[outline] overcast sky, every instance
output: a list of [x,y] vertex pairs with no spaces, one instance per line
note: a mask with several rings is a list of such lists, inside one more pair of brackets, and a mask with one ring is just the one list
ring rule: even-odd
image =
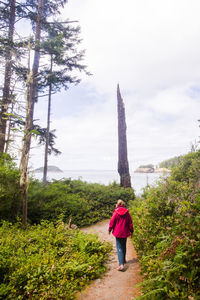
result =
[[[117,83],[120,84],[121,93],[125,104],[127,129],[129,167],[133,170],[140,165],[150,163],[157,164],[163,160],[189,152],[192,144],[198,139],[200,132],[197,121],[200,117],[199,109],[200,101],[200,0],[97,0],[69,0],[63,12],[63,18],[78,20],[81,27],[82,49],[86,49],[85,61],[92,76],[83,76],[81,84],[53,97],[51,130],[55,128],[57,137],[56,145],[63,154],[57,157],[51,156],[48,162],[64,169],[102,169],[115,170],[117,166],[118,155],[117,150],[117,104],[116,95]],[[36,106],[35,117],[45,124],[47,101],[43,100]],[[31,159],[32,167],[39,167],[43,165],[43,155],[41,150],[33,150]]]

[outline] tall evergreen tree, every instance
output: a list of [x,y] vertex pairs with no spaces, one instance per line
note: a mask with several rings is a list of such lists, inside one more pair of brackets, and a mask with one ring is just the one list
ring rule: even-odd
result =
[[8,31],[7,44],[5,50],[5,63],[4,82],[3,93],[1,105],[0,118],[0,152],[2,152],[3,153],[5,145],[6,129],[7,117],[6,113],[8,112],[8,106],[10,102],[10,87],[12,72],[12,58],[13,40],[14,32],[15,16],[16,4],[16,0],[10,0],[9,3],[9,8],[8,27]]
[[13,101],[17,92],[15,92],[15,83],[18,82],[17,87],[19,93],[19,81],[24,82],[25,73],[27,73],[27,68],[23,68],[20,66],[22,58],[24,58],[25,49],[28,43],[27,39],[23,37],[23,38],[16,32],[15,23],[19,21],[24,18],[27,18],[27,12],[25,9],[25,5],[22,1],[18,2],[15,0],[9,0],[8,2],[4,1],[0,1],[0,52],[1,64],[4,65],[4,70],[2,70],[4,77],[2,84],[2,91],[0,105],[0,152],[4,152],[9,147],[6,145],[7,141],[6,136],[8,116],[10,112],[10,107],[13,111]]
[[23,212],[22,221],[24,226],[26,226],[27,220],[27,199],[28,179],[27,172],[29,156],[30,149],[31,143],[31,132],[33,129],[33,117],[35,100],[37,89],[37,78],[39,66],[40,56],[40,43],[42,23],[43,18],[44,14],[43,15],[44,7],[44,0],[38,0],[38,10],[36,22],[35,37],[35,48],[33,64],[32,69],[29,75],[27,83],[26,109],[26,113],[25,132],[24,140],[20,164],[20,186],[22,190],[23,198]]
[[80,42],[79,34],[80,32],[80,27],[78,26],[75,27],[70,25],[71,21],[66,21],[64,22],[53,22],[53,24],[49,23],[46,27],[48,34],[47,38],[41,45],[41,51],[48,55],[50,58],[50,68],[46,70],[40,74],[41,80],[38,85],[39,90],[44,90],[47,85],[49,89],[48,92],[48,102],[47,125],[46,137],[45,150],[44,165],[43,182],[46,183],[47,181],[47,173],[48,155],[50,124],[51,102],[52,97],[52,93],[59,91],[63,88],[68,89],[69,85],[73,83],[76,84],[80,82],[80,79],[72,75],[73,70],[83,71],[87,74],[89,74],[86,70],[86,66],[80,63],[83,58],[84,51],[78,51],[77,46]]
[[[23,145],[21,158],[20,163],[20,184],[23,196],[23,212],[22,221],[24,226],[26,226],[27,220],[27,201],[28,179],[28,164],[30,151],[31,141],[31,137],[33,130],[33,123],[34,107],[37,96],[38,91],[39,69],[40,58],[41,38],[42,31],[43,27],[47,22],[47,17],[54,14],[59,13],[59,9],[66,3],[66,0],[49,0],[51,1],[43,0],[37,0],[39,1],[31,0],[27,0],[28,4],[32,5],[33,9],[36,8],[35,12],[31,15],[33,26],[35,30],[35,41],[34,54],[33,65],[31,70],[28,75],[27,80],[26,103],[26,110],[25,131],[25,135],[23,141]],[[37,6],[35,5],[37,2]]]
[[[4,35],[0,35],[0,44],[4,46],[0,48],[0,58],[5,61],[5,77],[9,80],[4,80],[2,98],[0,105],[1,109],[0,114],[0,120],[3,120],[0,125],[0,133],[3,132],[0,136],[0,151],[4,151],[5,147],[6,121],[6,117],[9,111],[9,107],[14,109],[10,102],[11,97],[11,79],[8,75],[17,74],[17,75],[26,88],[26,105],[25,122],[22,116],[19,118],[14,116],[10,117],[12,125],[18,124],[22,127],[25,123],[24,130],[25,134],[23,140],[23,145],[20,163],[20,174],[21,172],[20,184],[23,196],[23,224],[26,225],[27,219],[27,201],[28,175],[27,171],[31,142],[31,136],[35,129],[33,119],[35,103],[40,95],[49,87],[49,97],[51,98],[52,93],[58,92],[62,88],[67,89],[70,83],[78,83],[80,80],[70,74],[73,69],[85,71],[85,67],[79,63],[83,56],[84,52],[78,52],[75,48],[80,41],[78,37],[78,27],[69,29],[68,22],[61,22],[49,21],[52,16],[59,14],[61,9],[68,0],[24,0],[17,2],[14,0],[9,0],[8,4],[6,1],[0,3],[0,28],[5,30]],[[23,37],[22,42],[16,42],[14,34],[14,22],[20,21],[20,17],[31,22],[34,38],[29,43],[27,38]],[[32,69],[30,66],[30,58],[27,66],[23,65],[25,60],[19,66],[14,58],[9,60],[8,49],[11,55],[16,55],[21,47],[28,47],[28,43],[34,51]],[[49,139],[49,146],[48,151],[53,150],[58,151],[53,147],[55,135],[47,125],[47,130],[40,129],[42,133],[46,132],[46,139]],[[40,57],[46,55],[52,57],[52,70],[48,67],[40,67]],[[55,36],[54,46],[50,45],[54,39],[48,37],[49,33]],[[11,64],[6,67],[6,61],[12,62]],[[15,7],[15,14],[13,14],[13,7]],[[21,55],[18,55],[18,59],[21,60]],[[3,97],[3,95],[9,95],[9,97]],[[8,38],[4,39],[7,33]],[[29,54],[29,49],[26,54]],[[11,68],[11,73],[8,69]],[[50,117],[48,122],[50,123]]]

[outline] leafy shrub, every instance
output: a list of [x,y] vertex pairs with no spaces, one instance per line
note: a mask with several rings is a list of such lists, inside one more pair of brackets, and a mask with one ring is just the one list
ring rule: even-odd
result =
[[[42,220],[56,221],[62,213],[65,223],[72,217],[74,223],[80,226],[88,225],[104,219],[110,217],[115,206],[117,199],[121,198],[128,204],[129,200],[134,200],[134,191],[130,188],[128,189],[122,188],[114,182],[113,184],[107,186],[99,184],[91,184],[78,180],[65,179],[61,180],[56,180],[44,186],[43,183],[37,180],[31,179],[30,181],[28,193],[28,218],[31,223],[38,223]],[[20,217],[22,212],[22,196],[19,183],[20,174],[12,158],[6,154],[0,154],[0,220],[16,221],[17,217]]]
[[5,154],[0,154],[0,219],[4,219],[11,220],[16,219],[16,217],[19,213],[20,209],[21,198],[21,194],[19,184],[19,180],[20,176],[15,164],[9,155]]
[[154,187],[145,190],[143,197],[135,202],[131,209],[135,230],[133,241],[139,256],[145,280],[143,284],[144,291],[144,295],[137,299],[159,299],[200,299],[199,281],[200,275],[200,231],[199,233],[200,224],[200,151],[197,152],[189,154],[183,157],[178,167],[173,169],[170,177],[163,179]]
[[76,291],[81,289],[85,285],[92,279],[99,277],[106,269],[104,263],[111,248],[110,244],[106,242],[102,243],[98,240],[97,236],[84,234],[78,230],[73,230],[65,227],[64,223],[60,221],[56,225],[44,220],[41,224],[30,227],[26,230],[21,229],[20,223],[13,225],[6,222],[0,227],[0,299],[7,299],[73,299]]
[[63,179],[65,180],[55,181],[45,186],[40,182],[36,180],[32,181],[29,188],[28,201],[28,217],[31,223],[39,223],[42,219],[55,220],[62,214],[66,223],[71,216],[74,223],[80,226],[88,225],[104,219],[110,217],[115,206],[117,199],[122,198],[127,203],[134,198],[134,193],[132,189],[122,188],[117,184],[114,184],[107,186],[99,184],[90,184],[79,180]]
[[159,165],[160,168],[166,168],[171,169],[178,166],[179,165],[181,161],[183,156],[178,156],[171,158],[167,160],[161,162]]

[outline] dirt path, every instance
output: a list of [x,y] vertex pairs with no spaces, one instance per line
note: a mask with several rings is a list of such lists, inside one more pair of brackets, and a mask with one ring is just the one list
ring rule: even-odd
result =
[[97,233],[100,239],[108,241],[113,244],[113,250],[107,265],[109,269],[101,279],[94,280],[85,290],[78,294],[76,300],[85,300],[83,299],[92,300],[129,300],[133,299],[137,296],[141,295],[140,289],[136,285],[141,282],[140,269],[136,254],[130,239],[128,239],[127,244],[127,257],[126,255],[127,262],[126,267],[124,272],[117,271],[118,263],[116,248],[115,243],[115,239],[112,234],[108,235],[108,226],[109,220],[105,220],[82,230],[85,232]]

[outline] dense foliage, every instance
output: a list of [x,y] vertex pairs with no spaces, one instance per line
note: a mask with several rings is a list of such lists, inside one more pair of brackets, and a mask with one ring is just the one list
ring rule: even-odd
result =
[[145,190],[142,199],[137,200],[132,209],[132,214],[135,228],[134,239],[135,246],[140,258],[141,265],[145,280],[143,284],[144,294],[139,299],[159,300],[176,299],[200,299],[199,281],[200,275],[200,171],[200,151],[186,155],[183,157],[178,167],[173,169],[170,176],[162,180],[155,186]]
[[[5,154],[1,156],[0,165],[0,216],[2,225],[0,228],[0,299],[23,299],[27,298],[36,299],[73,299],[75,292],[80,289],[91,280],[99,276],[105,269],[104,263],[111,246],[106,243],[100,243],[96,237],[91,235],[86,235],[77,230],[70,229],[64,225],[71,216],[73,222],[80,226],[93,223],[103,219],[111,215],[117,199],[122,197],[127,203],[130,199],[134,199],[134,194],[132,189],[125,189],[114,183],[110,186],[106,186],[97,184],[90,184],[77,180],[66,179],[59,181],[55,181],[45,186],[40,182],[36,180],[30,180],[28,200],[28,211],[29,221],[38,224],[29,227],[25,230],[22,229],[21,223],[16,223],[17,211],[21,213],[22,205],[20,204],[22,200],[19,185],[19,172],[10,157]],[[14,221],[15,225],[2,221],[4,220]],[[62,221],[57,221],[61,213],[62,215]]]
[[9,155],[5,154],[1,154],[0,157],[0,219],[4,219],[11,220],[15,218],[19,213],[21,202],[21,194],[19,186],[19,172],[16,168],[15,164]]
[[[37,180],[31,179],[29,184],[28,201],[28,218],[30,223],[39,223],[43,220],[57,221],[57,220],[62,213],[64,222],[68,222],[72,216],[72,222],[79,226],[83,226],[91,224],[104,219],[110,217],[117,201],[120,197],[122,199],[127,203],[135,198],[134,192],[131,188],[129,189],[121,188],[118,184],[114,183],[107,186],[99,184],[92,184],[78,180],[65,179],[57,181],[56,180],[44,186],[43,183]],[[2,154],[0,157],[0,220],[16,221],[17,217],[21,218],[22,212],[22,198],[19,183],[20,174],[15,164],[8,154]]]
[[159,165],[160,168],[164,168],[171,169],[178,166],[180,164],[182,157],[183,156],[178,156],[162,161]]
[[116,203],[119,198],[123,199],[127,204],[129,200],[134,199],[134,191],[130,188],[121,188],[118,184],[114,183],[107,186],[99,184],[92,184],[84,182],[80,180],[63,179],[59,181],[55,181],[45,186],[40,182],[36,180],[32,181],[29,187],[28,202],[28,218],[31,223],[39,223],[42,219],[55,220],[62,214],[65,222],[68,222],[71,216],[73,223],[79,226],[85,226],[107,218],[111,216]]
[[73,230],[65,227],[64,223],[59,221],[56,226],[52,223],[45,221],[39,225],[35,225],[25,230],[21,229],[21,224],[12,225],[6,222],[0,227],[0,299],[73,299],[74,293],[88,283],[92,279],[97,278],[106,268],[104,264],[111,247],[107,242],[101,243],[96,236],[84,234],[78,230]]

